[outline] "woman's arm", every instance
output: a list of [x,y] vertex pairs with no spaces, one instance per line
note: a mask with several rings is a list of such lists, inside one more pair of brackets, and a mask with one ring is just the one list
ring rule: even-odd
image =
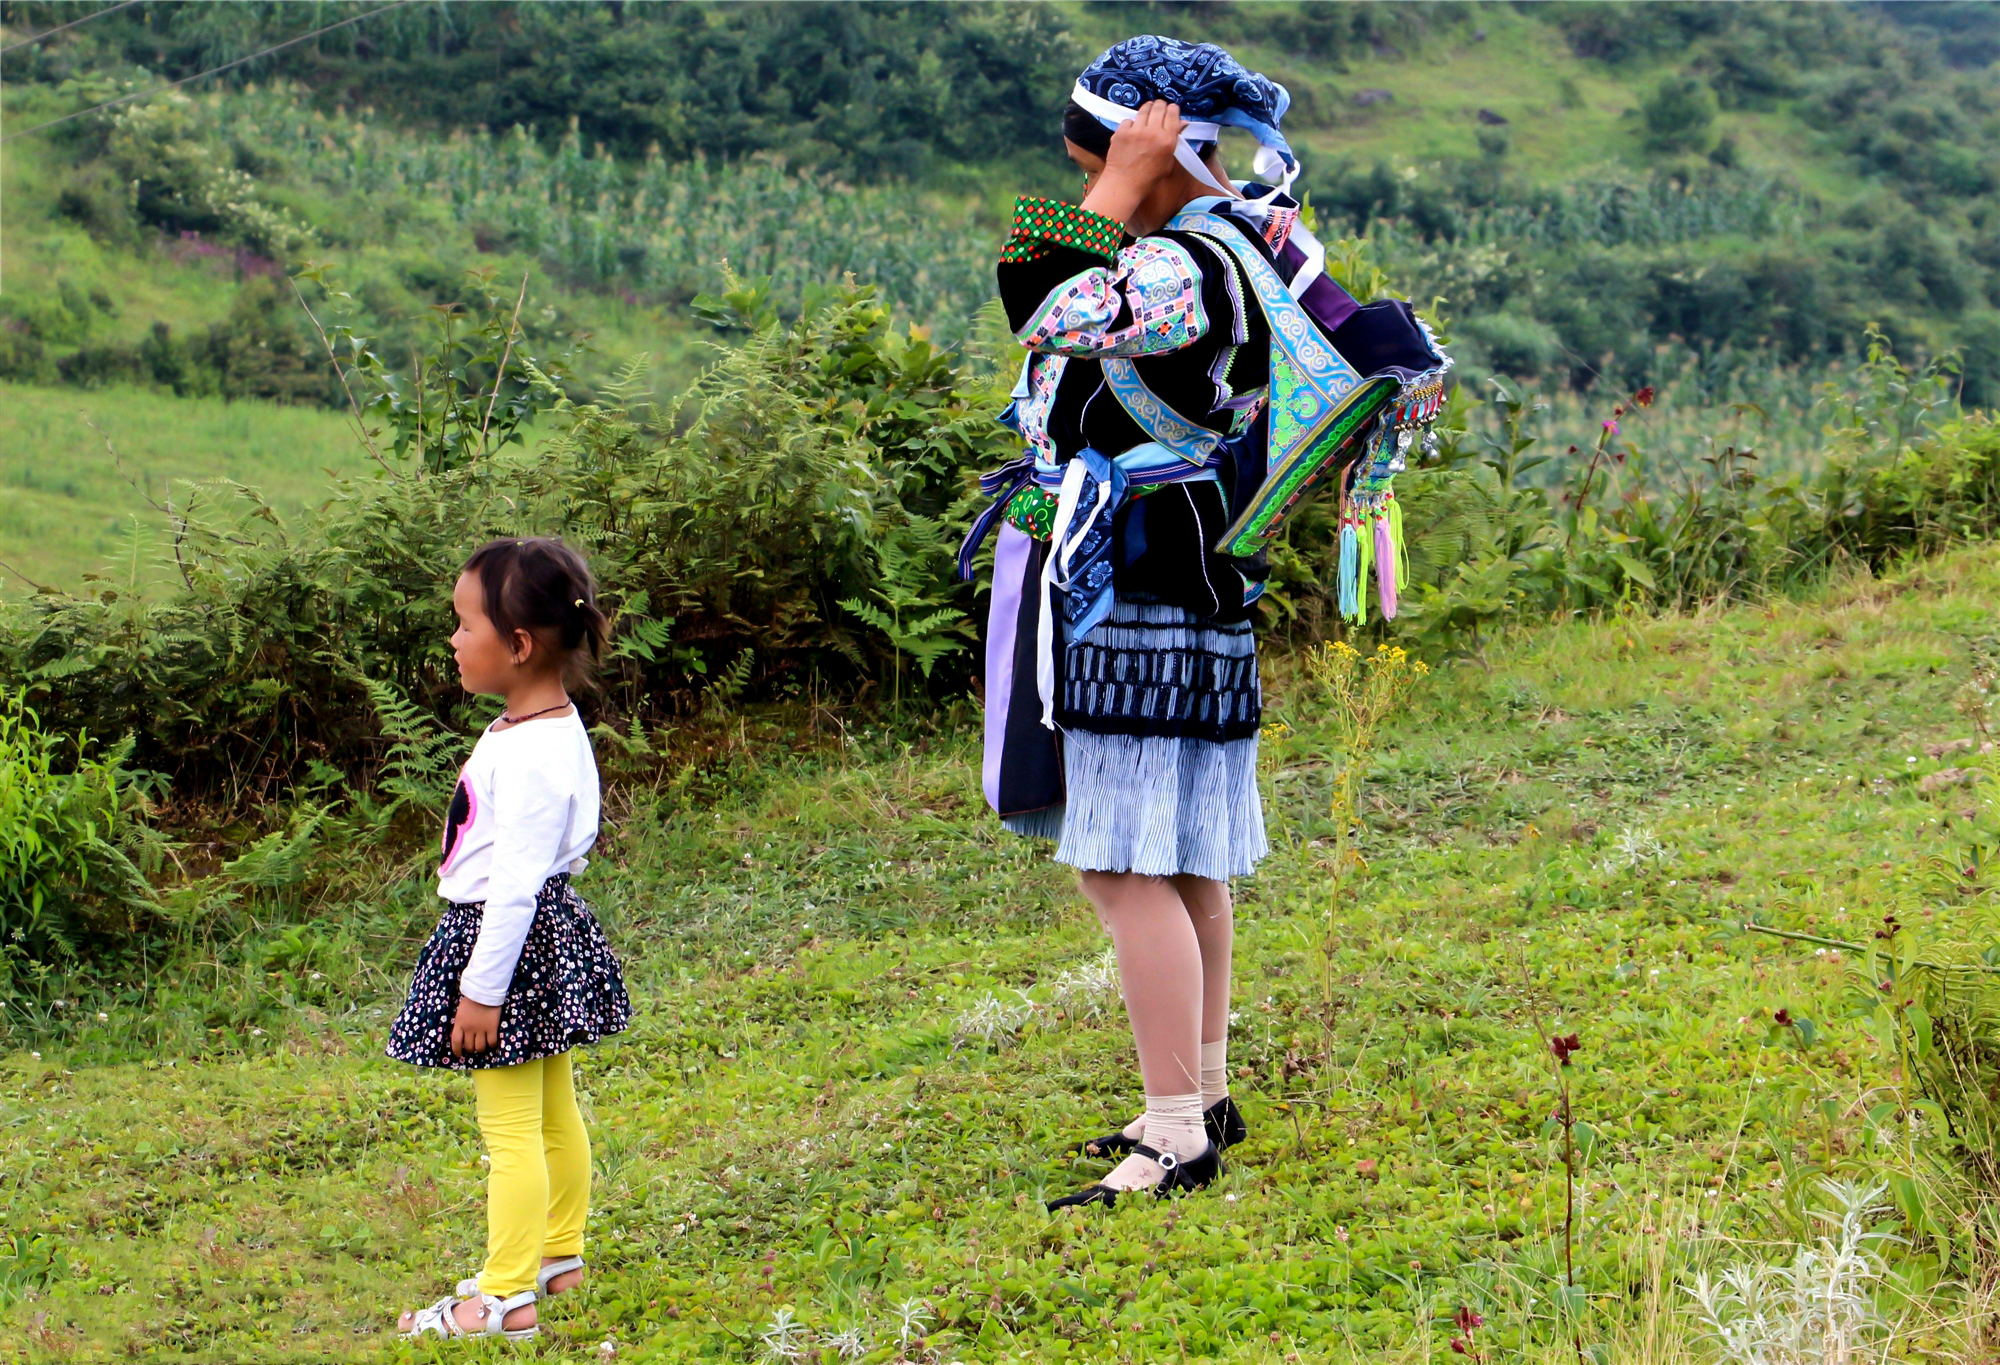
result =
[[1164,101],[1150,101],[1141,106],[1135,117],[1113,129],[1102,169],[1090,178],[1082,208],[1122,224],[1129,224],[1157,183],[1180,173],[1175,151],[1186,125],[1176,104]]
[[[1063,245],[1023,264],[1003,261],[999,268],[1000,293],[1017,341],[1040,353],[1080,356],[1144,356],[1180,350],[1207,334],[1211,322],[1203,302],[1202,266],[1185,245],[1167,238],[1147,237],[1117,250],[1107,257],[1086,248]],[[1017,213],[1016,241],[1022,232],[1022,216],[1037,213],[1025,203]],[[1029,226],[1029,232],[1070,231],[1074,229]]]
[[1090,175],[1081,207],[1035,196],[1020,199],[998,271],[1001,296],[1016,338],[1033,351],[1084,356],[1138,356],[1178,350],[1200,339],[1210,322],[1202,304],[1201,265],[1182,243],[1149,236],[1127,245],[1125,226],[1166,179],[1184,176],[1174,156],[1183,123],[1176,105],[1154,101],[1113,132],[1103,167]]

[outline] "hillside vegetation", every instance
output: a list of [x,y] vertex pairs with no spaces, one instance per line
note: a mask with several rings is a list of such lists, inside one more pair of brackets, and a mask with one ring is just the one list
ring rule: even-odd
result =
[[190,497],[211,500],[224,496],[216,489],[193,490],[184,483],[189,471],[254,487],[285,515],[324,502],[331,477],[356,474],[366,457],[348,420],[319,408],[213,397],[185,398],[126,387],[87,392],[0,384],[0,560],[17,572],[11,590],[18,593],[25,581],[76,589],[100,571],[125,590],[150,588],[166,568],[174,510],[186,510]]
[[[605,1339],[639,1359],[795,1358],[808,1349],[876,1360],[1437,1358],[1447,1340],[1524,1359],[1705,1359],[1714,1333],[1810,1334],[1821,1292],[1838,1300],[1841,1331],[1918,1359],[1983,1360],[1996,1221],[1992,885],[1990,544],[1924,559],[2000,529],[2000,436],[1876,342],[1841,394],[1831,449],[1811,479],[1758,486],[1731,455],[1677,495],[1646,492],[1615,419],[1555,494],[1528,483],[1533,440],[1447,430],[1436,460],[1402,478],[1414,546],[1404,614],[1326,645],[1331,522],[1323,506],[1298,519],[1276,559],[1265,779],[1279,851],[1246,890],[1237,1070],[1260,1132],[1219,1197],[1082,1230],[1046,1220],[1034,1201],[1076,1180],[1060,1142],[1130,1103],[1110,969],[1044,851],[1001,835],[976,796],[970,590],[949,578],[966,473],[998,455],[997,371],[958,365],[852,288],[784,324],[765,290],[739,284],[708,306],[743,338],[670,410],[575,401],[511,350],[511,301],[492,296],[407,384],[358,337],[352,382],[376,429],[366,473],[291,518],[241,489],[173,522],[175,577],[160,595],[42,593],[0,609],[0,799],[0,1009],[10,1146],[0,1165],[8,1350],[41,1358],[329,1359],[379,1355],[373,1304],[452,1277],[472,1254],[477,1164],[464,1111],[373,1057],[432,906],[429,851],[465,744],[493,707],[458,693],[446,653],[446,582],[468,548],[491,535],[556,529],[591,547],[617,634],[589,719],[613,796],[591,886],[632,965],[641,1023],[591,1059],[601,1195],[595,1285],[547,1349],[573,1357]],[[1796,1302],[1762,1262],[1802,1257],[1811,1294]],[[1842,1259],[1811,1260],[1827,1218]]]
[[[1327,224],[1368,235],[1403,290],[1447,313],[1475,365],[1579,387],[1652,383],[1693,354],[1716,372],[1818,363],[1852,351],[1871,320],[1907,355],[1963,351],[1965,398],[1983,404],[2000,375],[1994,208],[2000,125],[1983,76],[1996,50],[1989,14],[1952,6],[1463,5],[813,6],[497,4],[448,11],[414,7],[356,24],[194,88],[195,101],[155,100],[66,123],[16,161],[10,255],[53,263],[14,298],[10,374],[82,382],[146,369],[137,356],[64,357],[120,330],[60,297],[62,282],[132,312],[92,253],[145,250],[161,276],[159,237],[252,253],[238,273],[315,256],[367,280],[371,325],[405,349],[420,342],[426,306],[458,297],[466,266],[538,270],[552,335],[583,327],[616,362],[635,350],[680,352],[684,307],[727,257],[742,271],[776,273],[793,308],[806,282],[833,283],[844,268],[881,284],[914,319],[956,336],[989,286],[985,267],[1012,189],[1066,186],[1052,131],[1071,73],[1094,50],[1139,22],[1227,42],[1292,87],[1308,190]],[[16,122],[52,117],[295,35],[307,15],[362,14],[360,6],[158,4],[108,17],[30,48],[7,99]],[[48,22],[58,9],[21,2],[7,12],[21,32]],[[779,157],[789,169],[731,168],[744,157]],[[141,297],[127,334],[161,315]]]

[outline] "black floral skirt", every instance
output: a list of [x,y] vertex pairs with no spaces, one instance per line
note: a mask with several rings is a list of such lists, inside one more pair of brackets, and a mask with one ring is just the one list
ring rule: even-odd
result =
[[386,1051],[389,1058],[417,1066],[462,1069],[504,1067],[557,1055],[575,1046],[623,1031],[630,1024],[630,1003],[617,960],[591,910],[571,886],[566,873],[545,882],[500,1016],[498,1046],[474,1056],[454,1057],[451,1050],[451,1032],[460,997],[460,977],[469,961],[481,926],[483,903],[450,903],[419,957],[406,1003],[390,1028]]

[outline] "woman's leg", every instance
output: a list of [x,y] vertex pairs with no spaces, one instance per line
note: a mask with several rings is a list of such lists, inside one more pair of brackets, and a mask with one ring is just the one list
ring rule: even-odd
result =
[[1191,920],[1199,946],[1202,966],[1201,1081],[1204,1110],[1228,1095],[1226,1050],[1230,1008],[1233,943],[1233,906],[1227,882],[1191,875],[1179,875],[1170,879]]
[[[1167,879],[1139,874],[1088,871],[1081,873],[1081,886],[1113,940],[1148,1103],[1145,1140],[1153,1147],[1189,1158],[1206,1149],[1199,1104],[1202,980],[1201,952],[1190,915]],[[1134,1156],[1113,1170],[1103,1182],[1115,1189],[1134,1189],[1157,1183],[1161,1176],[1157,1163]]]
[[[576,1100],[571,1054],[565,1053],[544,1060],[541,1136],[548,1178],[546,1230],[541,1251],[542,1264],[584,1253],[584,1225],[588,1214],[591,1175],[590,1139]],[[581,1281],[581,1271],[572,1271],[551,1280],[550,1292],[563,1292]]]
[[[1232,903],[1227,882],[1190,875],[1177,875],[1168,879],[1193,927],[1200,956],[1201,970],[1200,1086],[1204,1111],[1228,1094],[1226,1052],[1232,965],[1233,931]],[[1125,1136],[1134,1140],[1145,1140],[1145,1117],[1142,1112],[1122,1129]]]

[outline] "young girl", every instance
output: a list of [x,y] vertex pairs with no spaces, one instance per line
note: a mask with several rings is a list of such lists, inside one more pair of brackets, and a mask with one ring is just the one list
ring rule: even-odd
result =
[[505,698],[505,711],[484,733],[465,764],[446,819],[438,891],[447,906],[416,967],[407,1002],[389,1032],[388,1056],[413,1065],[472,1070],[480,1130],[489,1155],[487,1256],[481,1273],[427,1308],[403,1314],[398,1328],[405,1336],[494,1336],[520,1341],[537,1334],[536,1300],[580,1284],[590,1177],[590,1142],[575,1100],[569,1048],[625,1029],[631,1010],[618,963],[591,911],[569,883],[597,837],[600,785],[588,737],[567,689],[599,655],[608,629],[582,557],[557,539],[493,541],[468,559],[452,592],[458,624],[451,641],[465,690]]

